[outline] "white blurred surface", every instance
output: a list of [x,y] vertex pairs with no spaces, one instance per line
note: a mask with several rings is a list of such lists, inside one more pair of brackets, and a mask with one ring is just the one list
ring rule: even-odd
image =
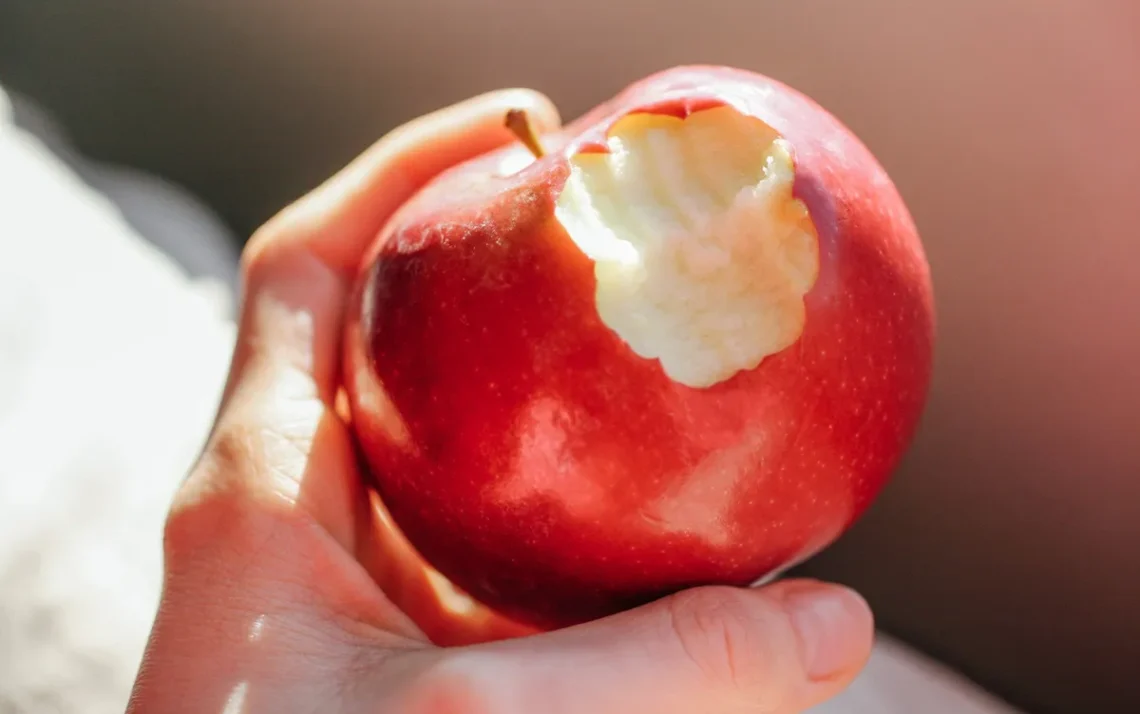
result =
[[123,711],[155,609],[160,581],[161,527],[169,498],[199,450],[227,369],[232,334],[225,288],[212,282],[195,282],[132,230],[112,204],[85,185],[67,165],[46,150],[40,142],[11,124],[11,104],[0,92],[0,712],[24,714],[109,714]]

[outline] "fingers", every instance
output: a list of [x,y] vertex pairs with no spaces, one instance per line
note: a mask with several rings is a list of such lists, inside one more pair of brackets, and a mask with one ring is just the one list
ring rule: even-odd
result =
[[[450,166],[511,140],[511,134],[500,125],[507,107],[520,105],[528,108],[544,121],[558,121],[543,95],[524,90],[509,90],[483,95],[413,121],[387,135],[344,170],[271,221],[254,237],[243,256],[244,297],[233,361],[217,424],[236,424],[250,432],[288,431],[294,454],[306,455],[325,407],[332,405],[338,384],[339,358],[345,304],[360,257],[391,213],[425,183]],[[282,458],[290,451],[279,449]]]
[[526,90],[509,90],[483,95],[416,120],[388,134],[340,173],[270,221],[251,241],[243,255],[244,295],[230,374],[215,425],[198,467],[184,486],[171,516],[222,492],[294,509],[298,504],[344,546],[353,546],[358,524],[368,511],[349,438],[332,407],[338,385],[342,324],[352,280],[362,255],[393,211],[439,172],[514,138],[501,124],[506,110],[516,105],[529,109],[540,123],[557,122],[557,115],[543,96]]
[[263,250],[303,244],[334,270],[353,273],[367,245],[375,238],[386,219],[417,190],[442,170],[515,139],[503,125],[507,110],[524,109],[541,133],[558,128],[560,120],[557,110],[546,96],[527,89],[510,89],[488,93],[421,117],[389,133],[334,177],[267,223],[247,248],[247,255],[258,256]]
[[451,166],[514,140],[502,123],[508,108],[526,108],[540,127],[548,130],[558,125],[558,114],[549,100],[535,91],[515,89],[488,93],[422,117],[392,131],[326,183],[273,218],[251,240],[243,253],[244,309],[228,394],[241,378],[246,364],[255,358],[312,376],[315,389],[327,402],[335,391],[341,318],[347,291],[365,252],[392,213],[433,177]]
[[455,692],[486,706],[473,711],[620,714],[648,711],[656,714],[727,713],[797,714],[837,694],[865,664],[872,647],[873,620],[865,601],[845,588],[808,581],[788,581],[759,590],[708,588],[689,591],[640,609],[594,623],[549,634],[455,651],[424,683],[436,698]]

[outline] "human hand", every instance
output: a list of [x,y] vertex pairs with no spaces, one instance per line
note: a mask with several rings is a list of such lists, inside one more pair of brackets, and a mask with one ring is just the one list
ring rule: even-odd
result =
[[[334,178],[278,215],[254,236],[242,257],[245,292],[230,376],[207,447],[175,499],[165,532],[165,580],[161,604],[131,700],[131,714],[299,712],[446,714],[635,714],[718,714],[725,711],[793,714],[832,696],[849,682],[869,657],[874,626],[866,603],[846,589],[811,581],[786,581],[760,589],[704,588],[691,590],[629,612],[561,631],[501,639],[527,632],[483,609],[451,611],[361,478],[345,414],[337,404],[342,318],[361,256],[390,214],[436,173],[512,139],[501,123],[507,107],[525,108],[540,127],[555,128],[559,118],[546,98],[526,90],[487,94],[414,121],[385,137]],[[473,644],[438,648],[431,641]]]

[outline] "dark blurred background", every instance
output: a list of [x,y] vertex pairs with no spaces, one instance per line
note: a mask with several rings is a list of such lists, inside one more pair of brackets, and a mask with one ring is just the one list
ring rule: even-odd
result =
[[239,235],[245,235],[287,202],[315,185],[390,128],[420,113],[499,86],[533,86],[551,95],[569,119],[644,74],[678,63],[724,63],[762,71],[807,92],[851,126],[881,159],[907,199],[923,235],[936,279],[940,336],[935,384],[923,431],[897,480],[863,523],[807,570],[853,583],[871,599],[885,628],[943,659],[1010,700],[1037,712],[1140,712],[1140,478],[1140,5],[1133,0],[775,1],[733,0],[544,3],[519,0],[161,0],[1,0],[0,5],[0,79],[52,110],[84,151],[97,158],[147,169],[183,185],[211,204]]

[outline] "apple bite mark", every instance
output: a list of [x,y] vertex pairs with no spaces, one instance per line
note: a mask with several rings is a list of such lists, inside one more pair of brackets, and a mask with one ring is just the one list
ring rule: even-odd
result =
[[793,345],[803,331],[806,316],[804,299],[820,272],[818,238],[805,205],[792,195],[795,172],[791,146],[767,124],[726,106],[698,111],[685,117],[638,112],[621,118],[610,128],[604,152],[583,151],[569,157],[571,172],[555,206],[555,216],[575,244],[595,263],[596,303],[601,320],[644,359],[657,359],[667,377],[693,389],[713,386]]

